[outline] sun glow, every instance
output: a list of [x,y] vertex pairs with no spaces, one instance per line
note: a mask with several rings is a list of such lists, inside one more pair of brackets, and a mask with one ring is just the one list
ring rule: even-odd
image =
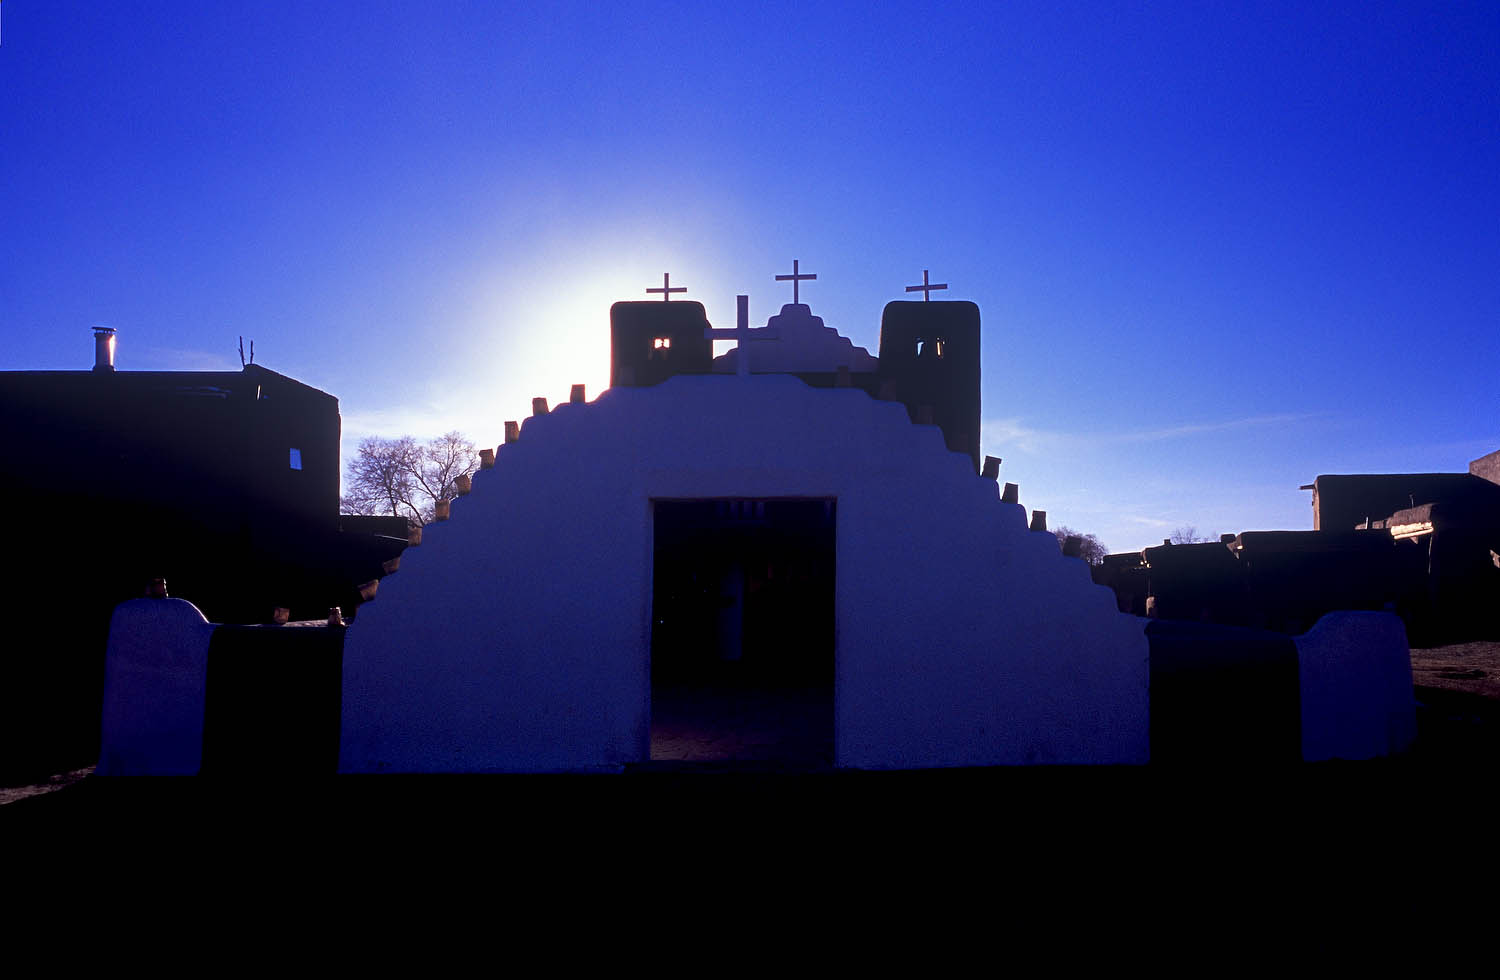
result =
[[611,352],[610,308],[620,301],[662,302],[663,273],[671,273],[671,302],[702,302],[712,325],[733,324],[735,283],[725,278],[714,246],[685,236],[681,241],[669,240],[665,230],[634,221],[626,227],[592,228],[583,243],[559,226],[554,239],[537,245],[524,257],[497,253],[481,264],[480,278],[472,284],[465,326],[445,353],[452,365],[446,391],[432,393],[433,407],[483,446],[501,440],[504,420],[523,420],[532,413],[533,398],[546,398],[550,409],[568,402],[573,385],[583,385],[587,402],[595,400],[609,387]]
[[609,306],[627,293],[629,277],[617,274],[593,275],[588,282],[543,299],[500,325],[502,343],[507,351],[506,360],[514,359],[513,370],[505,372],[509,381],[527,386],[526,405],[532,397],[547,397],[551,405],[566,400],[572,385],[583,384],[590,401],[608,387],[610,366]]
[[[505,381],[527,386],[526,405],[535,396],[548,397],[550,405],[566,399],[572,384],[584,384],[590,402],[608,387],[611,355],[610,310],[614,303],[624,301],[663,302],[659,294],[647,296],[647,287],[661,284],[661,272],[643,273],[639,268],[601,267],[594,265],[583,282],[517,305],[495,323],[507,366]],[[685,296],[673,295],[669,302],[702,302],[713,317],[712,296],[695,289]],[[733,305],[732,295],[724,305]]]

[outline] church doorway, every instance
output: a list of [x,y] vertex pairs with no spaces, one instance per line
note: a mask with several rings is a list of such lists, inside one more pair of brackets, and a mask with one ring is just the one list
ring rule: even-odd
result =
[[835,613],[835,501],[831,499],[654,500],[654,545],[651,650],[651,710],[650,757],[653,762],[743,762],[815,767],[833,763]]

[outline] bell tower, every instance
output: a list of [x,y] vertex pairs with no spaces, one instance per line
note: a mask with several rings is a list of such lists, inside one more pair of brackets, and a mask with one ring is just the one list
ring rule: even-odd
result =
[[976,304],[966,301],[890,301],[882,313],[878,369],[882,396],[904,402],[912,422],[939,425],[949,450],[969,454],[979,472],[980,429],[980,314]]

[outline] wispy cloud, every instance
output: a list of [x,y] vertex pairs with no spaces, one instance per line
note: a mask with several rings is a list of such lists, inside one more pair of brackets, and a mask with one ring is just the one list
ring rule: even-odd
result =
[[431,406],[400,406],[385,410],[348,412],[341,415],[343,435],[346,442],[373,436],[392,438],[408,435],[421,439],[432,438],[448,431],[457,429],[482,442],[491,433],[479,431],[474,424],[476,420],[469,416]]
[[1190,423],[1156,429],[1138,431],[1114,436],[1116,440],[1128,442],[1144,442],[1159,441],[1203,434],[1270,425],[1285,425],[1317,418],[1317,414],[1276,414],[1205,423]]
[[1158,442],[1207,434],[1275,425],[1288,425],[1322,417],[1316,413],[1290,414],[1292,413],[1253,416],[1220,421],[1184,423],[1172,426],[1115,433],[1101,432],[1068,432],[1041,429],[1029,425],[1019,418],[987,419],[982,424],[982,438],[986,445],[1007,446],[1016,451],[1026,452],[1055,451],[1061,448],[1085,449],[1108,444]]
[[1056,449],[1061,445],[1077,442],[1080,437],[1066,433],[1039,429],[1027,425],[1019,418],[984,419],[981,424],[981,436],[984,446],[1006,447],[1013,451],[1029,453]]
[[[135,363],[129,364],[126,370],[196,371],[236,371],[242,368],[237,358],[201,350],[150,347],[141,349],[138,354],[131,354],[127,347],[125,354],[134,359]],[[122,367],[125,360],[122,356]]]

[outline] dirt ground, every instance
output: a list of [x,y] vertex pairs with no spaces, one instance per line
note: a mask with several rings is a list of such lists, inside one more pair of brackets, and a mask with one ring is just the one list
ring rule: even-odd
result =
[[1482,641],[1425,649],[1411,649],[1411,655],[1414,685],[1419,689],[1426,688],[1467,693],[1500,702],[1500,641]]
[[45,781],[28,785],[0,787],[0,806],[20,800],[69,787],[92,775],[95,767],[87,767],[75,771],[53,775]]
[[1479,765],[1491,767],[1500,756],[1500,642],[1481,641],[1431,648],[1411,650],[1413,681],[1417,701],[1418,743],[1412,755],[1421,762],[1436,765],[1465,767]]

